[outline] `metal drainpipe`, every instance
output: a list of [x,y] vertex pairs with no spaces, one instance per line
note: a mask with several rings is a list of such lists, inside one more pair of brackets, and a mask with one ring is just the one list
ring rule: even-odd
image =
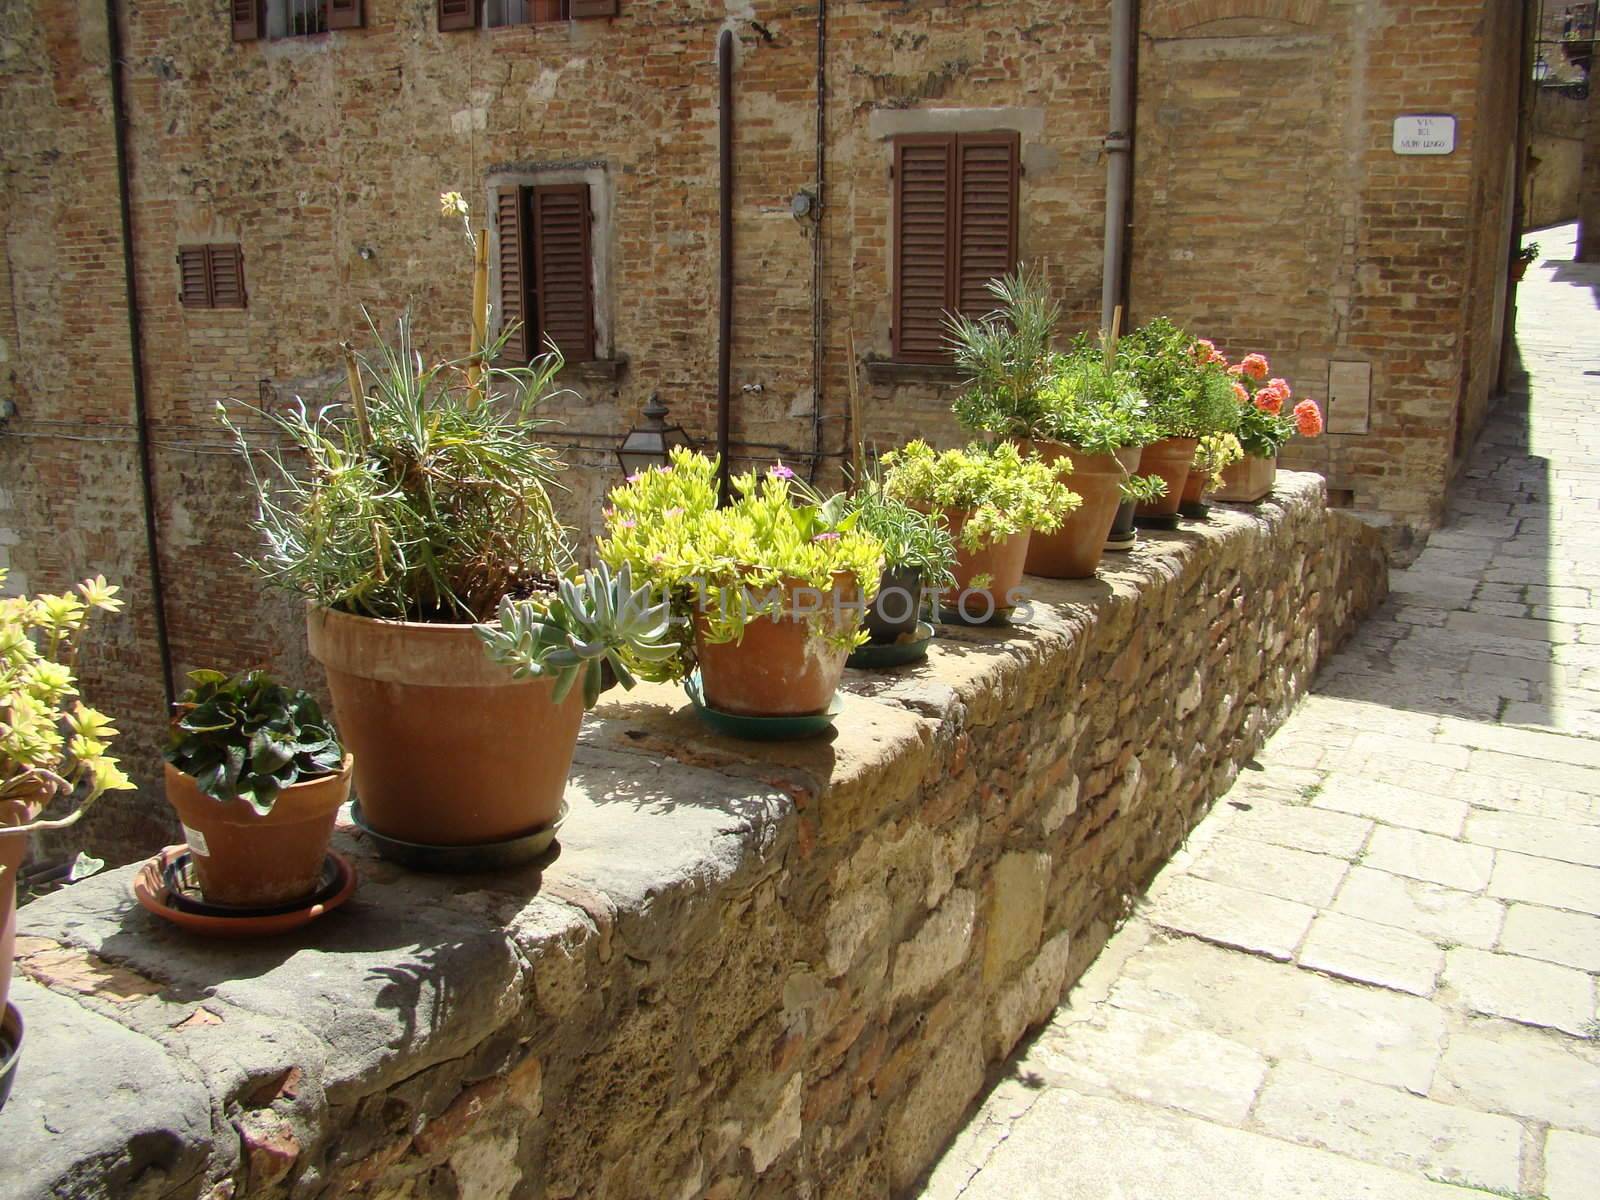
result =
[[719,256],[719,331],[717,393],[717,449],[719,457],[719,495],[723,504],[729,500],[730,465],[729,461],[730,435],[733,276],[733,56],[734,38],[731,30],[724,30],[719,39],[719,165],[720,169]]
[[127,142],[128,117],[122,78],[122,43],[117,0],[106,0],[109,75],[118,189],[130,359],[146,545],[149,568],[155,637],[160,658],[165,697],[169,712],[176,699],[156,514],[153,453],[150,438],[142,344],[142,327],[138,294]]
[[823,312],[824,266],[823,224],[827,215],[826,186],[826,115],[827,93],[826,55],[827,45],[827,1],[818,0],[816,52],[816,202],[818,211],[814,222],[812,299],[813,311],[813,443],[809,479],[815,484],[823,453],[823,408],[825,349],[825,324]]
[[1108,164],[1102,296],[1102,328],[1109,331],[1115,308],[1126,307],[1125,284],[1129,195],[1132,172],[1133,77],[1132,73],[1135,26],[1136,0],[1113,0],[1111,11],[1110,104],[1110,127],[1104,141]]

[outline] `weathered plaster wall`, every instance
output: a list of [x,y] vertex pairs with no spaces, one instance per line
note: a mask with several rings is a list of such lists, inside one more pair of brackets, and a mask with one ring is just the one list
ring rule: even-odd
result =
[[1543,89],[1538,92],[1534,108],[1527,187],[1526,228],[1536,229],[1576,219],[1578,215],[1587,101],[1554,89]]
[[1136,896],[1307,687],[1316,665],[1387,590],[1380,536],[1349,515],[1324,510],[1320,479],[1290,474],[1259,510],[1217,508],[1208,523],[1148,539],[1098,581],[1040,585],[1031,622],[1013,629],[944,631],[926,664],[891,674],[849,673],[836,736],[819,742],[758,745],[709,735],[673,688],[611,696],[584,727],[557,858],[538,869],[462,880],[411,875],[373,859],[347,831],[339,837],[363,875],[354,902],[301,935],[249,945],[199,941],[174,934],[129,901],[126,869],[92,879],[24,908],[17,997],[31,1030],[16,1090],[0,1117],[0,1176],[15,1195],[135,1198],[406,1197],[824,1198],[859,1200],[901,1193],[931,1163],[999,1062],[1089,965]]

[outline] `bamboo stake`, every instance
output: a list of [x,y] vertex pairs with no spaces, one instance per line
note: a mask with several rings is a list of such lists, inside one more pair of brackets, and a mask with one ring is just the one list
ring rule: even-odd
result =
[[358,360],[351,343],[347,340],[341,342],[347,373],[347,381],[356,417],[358,436],[362,451],[368,450],[372,443],[372,436],[363,389],[361,384]]
[[858,491],[864,478],[865,466],[864,438],[861,427],[857,350],[852,326],[847,335],[848,343],[849,387],[848,392],[850,431],[852,446],[853,473],[850,490],[853,495]]
[[470,404],[475,407],[482,399],[483,373],[481,359],[486,344],[488,292],[488,235],[486,229],[479,229],[474,238],[473,304],[470,354],[473,360],[468,367],[468,380],[471,391]]
[[1111,327],[1109,334],[1104,340],[1105,364],[1106,371],[1109,373],[1114,369],[1116,353],[1120,334],[1120,326],[1122,318],[1122,308],[1119,304],[1114,310]]

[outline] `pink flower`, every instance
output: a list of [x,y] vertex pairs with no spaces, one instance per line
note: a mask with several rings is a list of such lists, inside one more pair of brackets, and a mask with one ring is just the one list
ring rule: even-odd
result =
[[1324,429],[1323,418],[1319,408],[1314,401],[1307,399],[1297,404],[1293,411],[1299,433],[1304,437],[1311,438],[1318,436]]
[[782,480],[790,480],[795,478],[795,472],[784,464],[780,462],[768,470],[769,476]]
[[1231,384],[1234,395],[1240,404],[1246,404],[1250,403],[1251,397],[1244,385],[1236,380]]
[[1259,353],[1252,353],[1244,358],[1240,364],[1244,373],[1253,379],[1259,380],[1267,378],[1270,369],[1267,359]]
[[1267,387],[1277,390],[1286,402],[1291,397],[1292,390],[1288,382],[1281,378],[1273,378],[1268,382]]
[[1242,364],[1234,364],[1227,368],[1228,374],[1236,379],[1242,378],[1244,372],[1244,368]]
[[625,529],[630,529],[636,527],[636,522],[631,519],[625,519],[619,523],[619,527]]
[[633,472],[626,477],[626,482],[629,484],[635,484],[641,477],[643,472]]
[[1257,408],[1272,415],[1277,415],[1281,410],[1283,403],[1283,396],[1275,389],[1268,387],[1256,391],[1254,398],[1254,403]]
[[816,534],[811,541],[816,542],[829,542],[839,540],[841,535],[833,530]]

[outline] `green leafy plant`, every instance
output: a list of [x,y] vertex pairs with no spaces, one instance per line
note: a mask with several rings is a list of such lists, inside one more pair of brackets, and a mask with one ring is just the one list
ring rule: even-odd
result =
[[1536,242],[1529,242],[1517,248],[1515,259],[1525,265],[1530,265],[1538,259],[1540,252],[1540,245]]
[[956,556],[955,545],[948,528],[940,517],[917,509],[888,495],[882,480],[878,479],[863,485],[851,499],[851,508],[858,516],[857,527],[877,538],[881,544],[887,570],[917,572],[926,586],[943,588],[953,586],[955,581],[952,569]]
[[554,679],[553,700],[559,705],[581,678],[585,708],[594,706],[602,690],[602,663],[609,664],[618,682],[631,690],[638,665],[670,662],[680,652],[680,643],[667,640],[673,626],[667,601],[653,604],[649,584],[633,587],[631,566],[625,561],[614,575],[604,562],[575,579],[562,579],[555,594],[516,600],[508,597],[501,602],[498,625],[479,625],[476,630],[492,660],[512,668],[513,677]]
[[[841,499],[811,504],[791,483],[795,473],[780,465],[761,475],[749,472],[733,477],[731,503],[717,507],[716,460],[678,447],[667,465],[641,472],[611,493],[597,555],[615,571],[629,563],[633,576],[670,601],[675,617],[694,621],[701,636],[713,643],[737,642],[751,620],[782,615],[788,604],[786,590],[798,585],[822,594],[833,593],[838,576],[852,578],[866,604],[876,592],[884,558],[878,538],[856,527],[858,518]],[[814,637],[851,646],[861,643],[858,611],[852,620],[837,619],[827,605],[806,617]],[[648,664],[649,678],[680,677],[692,667],[692,648],[688,644],[671,664]]]
[[1023,438],[1040,436],[1039,429],[1046,416],[1042,393],[1057,369],[1050,346],[1060,315],[1060,304],[1051,298],[1042,271],[1022,269],[986,284],[998,307],[983,317],[955,316],[946,318],[947,334],[956,365],[968,375],[962,392],[952,407],[959,421],[970,430]]
[[1148,403],[1148,413],[1159,437],[1201,438],[1213,433],[1237,431],[1239,417],[1237,399],[1225,361],[1209,342],[1201,341],[1163,317],[1156,319],[1119,340],[1116,363],[1130,372]]
[[544,423],[530,419],[561,365],[559,354],[546,354],[524,369],[491,365],[508,332],[480,355],[426,365],[414,345],[409,314],[400,318],[394,345],[380,339],[375,356],[352,355],[353,403],[309,411],[300,403],[282,412],[258,413],[293,448],[254,450],[220,404],[221,420],[233,432],[257,496],[256,527],[265,541],[264,551],[249,560],[269,583],[334,609],[371,617],[425,621],[476,621],[490,618],[504,595],[530,592],[536,581],[558,575],[568,562],[566,540],[548,495],[562,463],[538,435]]
[[[77,806],[68,816],[7,827],[13,831],[59,829],[75,823],[106,791],[129,790],[134,786],[108,751],[117,732],[108,716],[78,700],[76,668],[83,637],[92,612],[115,613],[123,607],[115,588],[100,575],[65,593],[0,597],[0,802],[15,801],[32,810],[58,795],[73,797]],[[7,574],[0,568],[0,585]]]
[[1111,454],[1121,449],[1149,444],[1159,436],[1146,399],[1134,374],[1123,366],[1106,364],[1105,355],[1082,338],[1071,354],[1058,356],[1055,371],[1040,396],[1044,414],[1036,427],[1035,437],[1064,443],[1086,454]]
[[331,725],[324,717],[315,698],[305,691],[285,687],[263,670],[251,670],[231,676],[217,670],[197,670],[187,675],[192,685],[177,702],[163,758],[192,779],[202,793],[220,802],[242,801],[261,817],[270,813],[280,791],[296,783],[335,774],[342,769],[345,753]]
[[1053,532],[1082,501],[1061,483],[1062,465],[1049,466],[1032,454],[1025,456],[1014,444],[1002,442],[992,447],[974,443],[963,449],[939,453],[920,439],[883,455],[885,492],[890,498],[935,512],[953,510],[967,513],[957,540],[969,552],[1027,530]]
[[1129,475],[1123,478],[1120,487],[1121,499],[1125,502],[1150,503],[1160,499],[1167,494],[1166,480],[1156,475],[1143,476]]
[[1222,471],[1245,456],[1238,437],[1230,433],[1215,433],[1200,439],[1192,463],[1193,470],[1209,478],[1209,489],[1222,486]]

